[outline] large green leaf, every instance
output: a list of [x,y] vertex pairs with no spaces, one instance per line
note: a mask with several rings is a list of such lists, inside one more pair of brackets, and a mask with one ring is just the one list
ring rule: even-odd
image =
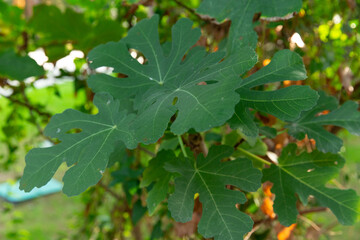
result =
[[260,186],[261,172],[253,167],[251,160],[243,158],[230,161],[220,162],[225,158],[229,157],[233,152],[233,148],[228,146],[212,146],[206,158],[200,154],[195,161],[193,159],[181,157],[171,162],[165,164],[165,169],[171,172],[175,172],[181,175],[175,179],[175,191],[168,201],[168,205],[172,216],[176,221],[183,222],[190,221],[192,217],[194,204],[194,195],[198,192],[203,210],[202,217],[198,226],[198,230],[205,238],[209,238],[213,237],[217,240],[222,240],[241,239],[245,233],[249,232],[252,228],[253,222],[249,216],[237,209],[235,205],[246,201],[245,195],[241,192],[237,190],[231,190],[225,187],[231,185],[246,191],[256,191]]
[[244,80],[240,87],[237,91],[240,95],[240,101],[235,110],[235,113],[229,121],[231,128],[242,130],[245,135],[252,138],[258,136],[258,129],[253,121],[253,119],[249,113],[248,108],[252,108],[275,116],[282,120],[294,120],[300,117],[301,112],[311,109],[316,103],[318,99],[318,93],[307,86],[293,86],[273,91],[263,91],[249,90],[252,88],[270,83],[287,80],[302,80],[306,78],[306,71],[302,59],[298,54],[288,50],[282,50],[275,54],[270,64],[264,67]]
[[[46,184],[51,178],[60,165],[64,162],[71,168],[67,171],[63,179],[64,183],[63,192],[70,196],[78,194],[82,192],[92,185],[96,184],[102,178],[102,173],[108,164],[109,156],[113,152],[116,141],[121,141],[125,143],[128,148],[135,148],[137,144],[134,140],[133,133],[128,128],[130,122],[134,120],[134,115],[127,116],[125,111],[119,111],[120,105],[118,100],[114,100],[109,94],[102,93],[95,96],[94,103],[99,108],[99,113],[95,115],[90,115],[69,109],[60,114],[54,115],[44,131],[47,136],[59,139],[62,142],[48,148],[36,148],[31,150],[26,157],[26,165],[23,176],[20,183],[20,188],[28,192],[35,187],[40,187]],[[68,133],[73,129],[81,129],[81,133]]]
[[[333,125],[346,128],[352,134],[360,135],[360,113],[358,110],[358,103],[349,100],[339,107],[338,102],[335,97],[328,96],[323,92],[319,92],[320,97],[316,107],[306,112],[304,112],[300,118],[286,126],[288,128],[291,135],[300,140],[304,138],[306,133],[309,138],[313,138],[316,142],[316,145],[319,150],[323,152],[330,152],[335,153],[339,151],[342,145],[342,140],[333,134],[325,130],[322,126],[327,125]],[[325,110],[332,111],[325,115],[319,114]]]
[[143,178],[140,187],[146,187],[150,185],[150,184],[154,182],[153,186],[149,192],[146,201],[150,216],[154,213],[155,209],[166,197],[168,192],[169,184],[172,174],[164,169],[164,164],[169,161],[176,159],[176,157],[173,151],[162,151],[157,154],[157,156],[150,161],[149,166],[145,170],[143,174]]
[[220,22],[227,18],[231,20],[231,25],[227,47],[228,52],[231,52],[233,48],[236,48],[238,44],[247,44],[255,48],[257,41],[257,37],[256,33],[253,29],[253,18],[255,13],[260,13],[267,17],[281,17],[293,12],[296,12],[300,10],[302,4],[302,0],[279,0],[275,1],[261,0],[203,0],[200,6],[197,10],[198,13],[209,15],[215,18]]
[[0,53],[0,76],[6,77],[10,79],[19,80],[23,80],[29,77],[36,76],[40,76],[44,74],[44,69],[40,66],[32,59],[28,56],[21,56],[17,55],[14,51],[10,50]]
[[295,193],[297,193],[303,203],[307,204],[307,200],[310,195],[315,197],[320,205],[330,208],[332,212],[336,215],[340,223],[347,225],[353,224],[357,218],[359,213],[359,199],[354,190],[342,190],[333,188],[329,188],[325,186],[327,182],[336,176],[344,164],[344,160],[339,154],[323,153],[315,150],[311,153],[304,153],[296,155],[297,145],[291,144],[284,149],[279,159],[279,164],[263,170],[263,181],[269,181],[273,182],[272,192],[275,192],[274,210],[278,215],[280,223],[287,226],[296,222],[298,212],[296,208],[296,200]]
[[[172,47],[170,53],[165,55],[159,41],[157,26],[159,19],[157,15],[150,19],[143,20],[130,30],[127,37],[116,43],[113,42],[99,46],[90,52],[89,59],[92,68],[104,66],[113,67],[115,72],[125,74],[128,78],[117,78],[102,74],[90,76],[89,85],[95,92],[104,91],[111,93],[114,97],[123,100],[134,97],[134,106],[138,111],[138,116],[133,126],[136,130],[138,142],[152,143],[158,140],[163,134],[171,117],[177,112],[176,120],[171,124],[171,131],[176,134],[181,134],[192,128],[200,132],[222,124],[234,114],[234,107],[239,98],[235,90],[242,81],[238,76],[253,66],[256,61],[255,53],[249,48],[243,48],[224,59],[224,52],[219,52],[208,54],[201,48],[192,48],[188,54],[189,49],[195,44],[200,36],[200,29],[192,29],[192,22],[187,19],[181,19],[172,27]],[[148,60],[143,66],[130,56],[129,47],[141,52]]]

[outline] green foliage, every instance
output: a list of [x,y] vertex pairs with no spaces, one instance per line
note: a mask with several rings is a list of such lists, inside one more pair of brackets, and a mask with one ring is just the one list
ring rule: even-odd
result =
[[169,183],[171,179],[172,174],[167,171],[165,171],[164,166],[165,163],[170,161],[176,159],[176,157],[172,151],[167,151],[165,150],[158,153],[156,157],[151,160],[148,167],[144,170],[143,177],[140,187],[145,187],[149,186],[153,182],[155,182],[149,192],[146,201],[150,216],[154,213],[155,209],[162,201],[166,199],[169,187]]
[[[55,144],[50,147],[31,149],[26,157],[26,165],[20,187],[26,191],[45,185],[51,178],[64,175],[64,193],[70,196],[80,194],[92,186],[84,195],[83,225],[79,236],[89,239],[127,239],[133,236],[146,239],[173,239],[189,235],[219,240],[240,239],[253,233],[253,218],[260,224],[273,220],[264,218],[259,205],[264,197],[260,190],[261,180],[273,182],[274,209],[280,223],[287,226],[296,222],[298,213],[317,205],[329,208],[343,225],[354,224],[359,214],[356,191],[333,188],[334,183],[345,162],[339,154],[344,143],[336,135],[341,127],[353,134],[360,135],[360,116],[357,103],[350,99],[359,99],[359,34],[356,29],[359,24],[359,10],[343,2],[287,0],[274,1],[254,0],[199,0],[169,1],[107,0],[91,1],[82,0],[50,1],[54,4],[34,6],[32,17],[22,9],[0,0],[0,86],[11,94],[0,98],[1,120],[1,158],[8,158],[0,164],[9,168],[19,155],[45,138]],[[63,92],[64,86],[55,85],[42,90],[36,89],[39,77],[53,81],[53,71],[45,72],[49,65],[69,54],[73,50],[81,50],[86,57],[74,60],[75,71],[60,69],[55,79],[73,79],[73,90]],[[42,48],[48,58],[47,67],[40,66],[28,56],[29,52]],[[297,32],[307,45],[301,48],[291,37]],[[63,110],[63,106],[73,106],[81,111],[69,109],[50,118],[52,114]],[[268,229],[263,232],[263,238],[273,238],[274,230]],[[340,173],[341,184],[347,186],[348,176]],[[283,147],[278,163],[268,160],[279,154]],[[61,107],[51,101],[50,95],[55,95]],[[139,237],[145,227],[152,230]],[[305,226],[299,224],[299,235]],[[152,218],[144,217],[147,211]],[[30,76],[32,81],[22,81]],[[182,223],[173,224],[172,219]]]
[[328,207],[336,216],[340,223],[347,225],[354,224],[359,215],[359,199],[354,190],[345,190],[325,187],[325,184],[336,176],[344,164],[344,160],[339,154],[322,153],[316,150],[310,153],[303,153],[296,155],[297,146],[294,143],[284,148],[280,157],[278,165],[273,165],[269,168],[263,170],[263,181],[270,181],[274,183],[272,190],[276,195],[274,207],[275,212],[278,214],[280,223],[284,225],[288,226],[296,222],[298,212],[296,208],[296,199],[295,194],[296,192],[302,202],[306,204],[310,195],[315,197],[318,202],[319,200],[320,205]]
[[199,193],[200,200],[203,205],[203,210],[202,217],[198,226],[198,230],[205,238],[226,239],[238,239],[251,230],[253,222],[250,217],[236,208],[235,205],[246,201],[245,195],[241,191],[227,189],[226,186],[230,185],[246,191],[256,191],[260,186],[261,172],[253,167],[251,160],[243,158],[224,162],[220,161],[228,157],[234,152],[231,146],[214,146],[210,148],[208,156],[199,155],[196,160],[189,158],[180,157],[165,164],[165,169],[171,172],[180,173],[180,177],[175,178],[175,192],[169,199],[169,209],[173,218],[177,221],[182,222],[186,222],[191,220],[194,206],[194,197],[195,193]]
[[[44,132],[47,136],[59,139],[61,143],[49,148],[34,149],[29,152],[26,158],[26,167],[19,187],[24,190],[29,191],[35,187],[40,187],[46,184],[51,178],[62,163],[65,162],[70,168],[66,173],[63,179],[64,183],[64,193],[70,196],[79,194],[85,190],[90,186],[95,184],[101,179],[102,175],[108,163],[109,155],[113,152],[115,142],[120,140],[125,143],[128,148],[133,148],[137,146],[134,140],[133,133],[129,130],[128,125],[133,119],[135,115],[128,115],[123,111],[119,111],[120,106],[118,101],[113,99],[109,94],[98,94],[94,100],[95,105],[99,108],[99,112],[96,116],[89,115],[70,109],[61,114],[54,116]],[[70,133],[71,129],[81,129],[80,133]]]
[[[23,80],[29,77],[36,76],[44,75],[44,71],[42,67],[38,65],[35,61],[28,56],[18,56],[14,51],[8,50],[0,54],[0,77],[6,77],[10,79]],[[21,71],[18,70],[21,69]]]
[[[253,28],[253,17],[255,13],[261,13],[267,17],[282,17],[292,12],[296,12],[300,11],[302,0],[284,0],[273,2],[274,1],[254,0],[246,0],[242,1],[232,0],[229,1],[225,0],[204,0],[197,10],[198,13],[209,15],[221,22],[225,19],[230,19],[232,22],[232,26],[229,33],[229,39],[227,43],[227,51],[230,52],[239,45],[245,44],[255,48],[257,41],[257,35]],[[240,39],[240,44],[238,43],[238,39]]]
[[[154,143],[163,135],[171,117],[177,112],[177,118],[171,125],[171,131],[176,134],[182,134],[192,128],[199,132],[221,125],[232,115],[234,106],[239,99],[235,91],[241,81],[238,76],[251,67],[255,62],[256,57],[253,51],[248,48],[244,48],[224,59],[224,54],[220,52],[208,54],[202,49],[196,48],[190,51],[185,60],[182,62],[183,57],[196,42],[200,36],[199,29],[191,29],[192,22],[186,19],[179,20],[172,28],[172,49],[166,57],[159,42],[157,30],[158,15],[150,19],[142,21],[129,31],[128,36],[118,43],[109,43],[95,48],[89,55],[89,59],[93,68],[104,66],[113,67],[115,72],[125,74],[128,78],[118,79],[104,74],[92,76],[89,81],[90,86],[95,92],[108,91],[116,98],[122,100],[133,97],[135,110],[138,110],[138,115],[134,123],[138,142]],[[130,56],[128,48],[132,48],[142,52],[148,61],[146,65],[142,65]]]
[[306,78],[306,72],[301,57],[297,54],[288,50],[284,50],[277,53],[272,60],[271,63],[245,79],[237,91],[240,96],[240,103],[236,106],[234,115],[229,121],[230,126],[234,129],[240,128],[247,137],[254,138],[258,136],[258,130],[247,108],[251,108],[271,114],[283,120],[297,119],[302,111],[310,109],[316,104],[318,97],[317,93],[313,90],[306,86],[294,86],[273,91],[257,91],[249,89],[266,84],[287,80],[302,80]]
[[[306,133],[311,138],[315,139],[317,148],[323,152],[330,152],[335,153],[339,152],[341,147],[343,144],[342,140],[333,134],[330,133],[322,128],[323,125],[332,125],[346,128],[350,132],[353,134],[360,135],[360,114],[358,111],[358,103],[351,101],[346,102],[341,106],[339,108],[338,102],[334,97],[326,96],[324,92],[320,92],[320,97],[316,106],[312,109],[302,114],[301,117],[294,122],[288,125],[289,133],[298,139],[303,139]],[[325,115],[320,113],[324,111],[332,111]]]
[[[120,23],[103,18],[98,18],[96,21],[90,22],[85,18],[84,14],[76,12],[70,8],[66,8],[64,12],[55,6],[39,5],[34,8],[34,14],[30,21],[30,27],[39,37],[37,44],[41,47],[45,47],[46,53],[52,61],[60,58],[70,51],[64,46],[67,43],[71,44],[73,48],[87,52],[96,45],[113,40],[120,40],[123,35],[123,28]],[[53,24],[49,24],[50,21]]]

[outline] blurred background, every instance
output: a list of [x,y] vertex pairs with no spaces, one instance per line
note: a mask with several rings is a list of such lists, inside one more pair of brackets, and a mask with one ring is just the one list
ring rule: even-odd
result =
[[[218,23],[206,20],[194,12],[202,0],[0,0],[0,183],[14,184],[21,177],[25,164],[25,154],[33,147],[49,146],[55,142],[43,135],[43,130],[51,116],[68,108],[73,108],[83,112],[96,113],[92,102],[93,94],[86,84],[87,75],[96,72],[112,72],[107,68],[89,69],[86,56],[91,49],[102,43],[120,40],[132,26],[142,19],[158,13],[161,17],[159,31],[161,43],[171,39],[171,27],[179,18],[188,17],[194,21],[194,26],[202,29],[203,35],[197,44],[215,52],[220,41],[226,37],[230,25],[229,21]],[[101,182],[112,183],[112,190],[101,183],[78,196],[69,198],[60,192],[46,196],[33,198],[25,202],[13,203],[0,198],[0,239],[28,240],[107,239],[175,239],[173,223],[169,219],[165,205],[158,216],[150,218],[141,200],[142,193],[138,186],[141,169],[125,175],[122,166],[131,163],[123,162],[112,167]],[[287,19],[267,19],[255,15],[254,25],[259,37],[257,49],[259,60],[253,72],[268,64],[276,51],[289,48],[302,56],[308,72],[308,80],[296,82],[285,81],[284,85],[297,84],[306,84],[325,91],[338,98],[341,103],[349,99],[360,101],[360,0],[304,0],[302,9]],[[350,227],[340,226],[331,214],[324,212],[300,217],[298,226],[290,231],[297,233],[282,239],[359,239],[360,223]],[[359,178],[360,162],[360,138],[349,135],[346,131],[333,127],[329,131],[340,134],[344,141],[344,146],[341,152],[348,161],[335,183],[341,188],[353,188],[360,194]],[[280,225],[272,222],[271,228],[254,235],[252,239],[275,239]],[[252,213],[264,216],[260,209],[262,198],[260,191],[252,200]],[[142,63],[145,57],[133,51],[132,56]],[[66,166],[57,173],[54,179],[61,180]],[[200,239],[195,236],[183,239]],[[151,158],[143,156],[145,162]]]

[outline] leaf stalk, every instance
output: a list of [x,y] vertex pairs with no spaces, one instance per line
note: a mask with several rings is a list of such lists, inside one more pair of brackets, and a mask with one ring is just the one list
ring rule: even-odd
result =
[[251,159],[262,162],[263,163],[267,165],[271,165],[271,162],[265,160],[255,155],[248,151],[246,151],[246,150],[239,147],[237,149],[242,153]]
[[177,135],[178,139],[182,152],[185,158],[186,157],[187,158],[188,157],[186,152],[185,148],[181,135]]

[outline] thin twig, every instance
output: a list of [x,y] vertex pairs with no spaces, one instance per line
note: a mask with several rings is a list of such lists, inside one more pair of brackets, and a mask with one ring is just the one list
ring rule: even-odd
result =
[[182,152],[184,156],[184,157],[188,157],[186,152],[185,148],[181,135],[178,135],[178,139]]
[[[311,213],[320,212],[326,211],[329,208],[323,207],[318,207],[316,208],[308,209],[300,211],[299,210],[299,215],[303,215]],[[273,217],[275,218],[266,218],[258,221],[254,221],[254,226],[267,222],[269,222],[274,221],[278,219],[278,216]]]
[[245,155],[251,159],[261,162],[267,165],[270,165],[274,162],[271,162],[262,158],[259,157],[254,154],[250,153],[252,152],[246,151],[246,150],[239,147],[236,149],[238,150]]
[[138,146],[138,149],[144,152],[150,156],[152,157],[156,157],[156,154],[149,150],[141,146]]
[[300,214],[299,219],[309,224],[310,226],[316,230],[316,231],[321,232],[321,229],[316,223],[309,219],[301,215]]
[[200,19],[206,22],[216,25],[222,25],[218,22],[217,22],[215,18],[212,18],[208,16],[199,14],[193,9],[185,5],[185,4],[178,0],[174,0],[176,4],[177,4],[185,9],[196,16]]
[[254,226],[252,230],[245,236],[244,240],[249,240],[252,234],[260,228],[260,225],[256,225],[258,226]]
[[[39,133],[46,139],[51,142],[55,144],[55,140],[54,142],[52,139],[45,135],[43,130],[37,121],[36,117],[35,116],[32,108],[29,108],[29,110],[30,116],[33,122],[36,126],[38,130]],[[22,84],[20,88],[21,92],[22,95],[26,104],[26,105],[30,106],[31,105],[29,100],[25,92],[25,84]]]
[[100,181],[97,185],[101,187],[107,192],[118,200],[121,201],[119,200],[123,200],[121,196],[120,196],[112,190],[106,185],[104,184]]
[[21,100],[16,99],[11,96],[3,96],[5,97],[11,101],[13,103],[26,107],[31,110],[37,113],[38,115],[43,116],[49,118],[51,117],[51,114],[46,112],[44,112],[40,110],[32,105],[28,103],[20,101]]
[[[254,222],[253,230],[246,235],[247,239],[250,239],[251,235],[260,227],[258,226],[265,223],[269,223],[278,219],[278,216],[273,217],[275,218],[268,218],[270,217],[261,220],[255,221]],[[319,212],[323,212],[328,210],[328,208],[324,207],[315,207],[317,208],[308,209],[300,211],[299,210],[299,214],[300,216],[305,215],[311,213]]]

